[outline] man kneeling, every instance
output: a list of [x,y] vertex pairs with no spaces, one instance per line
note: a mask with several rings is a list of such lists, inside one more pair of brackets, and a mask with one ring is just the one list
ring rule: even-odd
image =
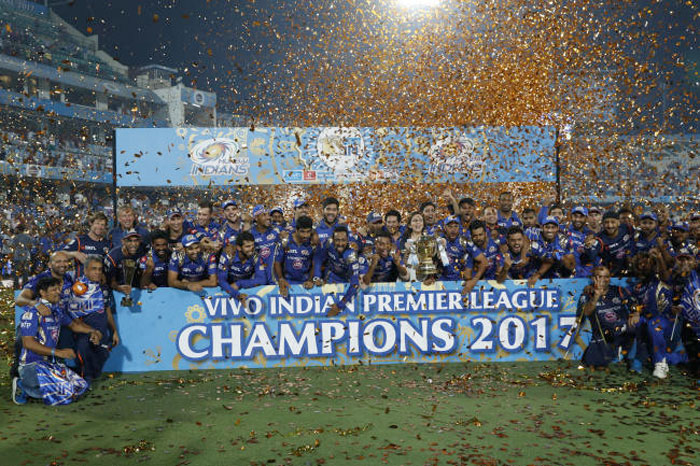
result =
[[59,336],[61,325],[68,325],[73,332],[89,334],[91,342],[98,343],[102,337],[101,333],[79,320],[74,320],[58,306],[61,290],[61,281],[51,276],[39,280],[37,287],[39,301],[35,306],[28,308],[21,318],[19,328],[22,344],[19,365],[19,378],[13,378],[13,401],[19,405],[25,404],[28,398],[42,398],[45,404],[52,405],[69,404],[83,394],[88,388],[88,383],[65,365],[57,361],[56,358],[76,358],[74,350],[69,348],[57,349],[56,346]]

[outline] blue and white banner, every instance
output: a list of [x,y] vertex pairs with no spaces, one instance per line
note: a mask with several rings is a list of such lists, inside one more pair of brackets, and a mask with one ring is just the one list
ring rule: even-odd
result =
[[411,128],[401,127],[372,128],[360,127],[329,127],[307,128],[274,127],[252,128],[121,128],[116,130],[117,180],[119,186],[197,186],[247,184],[299,184],[404,181],[429,182],[551,182],[555,180],[554,161],[555,132],[553,127],[530,127]]
[[[538,283],[533,289],[521,281],[479,282],[465,306],[459,282],[438,282],[432,286],[404,283],[376,284],[360,292],[352,303],[338,316],[326,317],[329,307],[343,295],[344,285],[328,285],[310,290],[293,285],[288,298],[281,297],[275,285],[250,289],[247,306],[213,288],[211,294],[199,294],[163,287],[152,292],[137,289],[131,294],[136,304],[130,308],[117,307],[116,318],[122,344],[114,348],[106,366],[105,371],[132,372],[160,370],[215,369],[398,363],[426,363],[472,361],[512,361],[553,360],[564,356],[578,359],[591,336],[588,328],[573,333],[578,297],[590,280],[552,280]],[[115,293],[115,303],[120,303],[122,294]]]

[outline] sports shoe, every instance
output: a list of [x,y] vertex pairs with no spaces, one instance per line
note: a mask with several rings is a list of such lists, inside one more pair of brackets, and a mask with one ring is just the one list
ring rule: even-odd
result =
[[630,362],[629,370],[632,372],[639,373],[637,374],[642,374],[643,370],[642,362],[640,360],[636,359],[632,359]]
[[20,379],[16,376],[12,381],[12,398],[14,403],[18,405],[23,405],[27,403],[27,397],[21,385]]
[[668,376],[669,370],[668,364],[666,362],[665,357],[662,361],[655,363],[655,367],[652,375],[660,379],[664,379]]

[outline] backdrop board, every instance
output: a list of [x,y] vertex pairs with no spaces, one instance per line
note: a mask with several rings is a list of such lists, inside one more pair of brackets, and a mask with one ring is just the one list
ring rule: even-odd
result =
[[553,127],[524,126],[520,127],[455,127],[451,128],[365,127],[339,127],[293,128],[287,127],[221,128],[120,128],[116,130],[116,155],[117,185],[122,186],[196,186],[240,184],[290,184],[406,181],[435,182],[555,182],[555,131]]
[[[135,304],[132,308],[117,307],[116,318],[122,343],[113,349],[105,370],[121,372],[197,369],[216,369],[396,363],[427,363],[473,361],[518,361],[551,360],[563,357],[578,359],[590,338],[590,331],[584,324],[578,332],[571,331],[575,323],[578,298],[589,280],[552,280],[540,282],[531,289],[522,281],[480,282],[469,296],[469,306],[465,309],[459,282],[438,282],[431,286],[407,283],[375,284],[359,292],[354,301],[337,317],[326,317],[327,308],[342,295],[344,285],[328,285],[310,290],[293,285],[288,299],[281,297],[276,286],[266,286],[248,290],[248,304],[244,307],[236,300],[230,299],[217,288],[201,294],[164,287],[152,292],[137,290],[133,293]],[[116,303],[120,303],[122,294],[115,293]]]

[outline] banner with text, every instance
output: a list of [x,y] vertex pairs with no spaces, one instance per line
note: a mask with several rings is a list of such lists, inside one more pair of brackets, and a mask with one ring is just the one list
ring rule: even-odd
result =
[[277,127],[247,128],[120,128],[116,130],[117,180],[119,186],[185,186],[335,183],[403,181],[436,182],[554,182],[555,132],[553,127],[524,126],[514,127],[408,128],[330,127],[306,128]]

